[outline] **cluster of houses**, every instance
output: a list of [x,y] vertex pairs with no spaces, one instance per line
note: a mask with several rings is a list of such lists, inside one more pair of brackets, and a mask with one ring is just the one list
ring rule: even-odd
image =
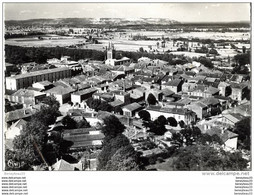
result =
[[[113,109],[115,114],[126,127],[126,136],[138,146],[137,140],[145,141],[149,136],[146,128],[142,126],[142,121],[138,113],[142,110],[149,112],[152,121],[162,115],[166,118],[174,118],[178,126],[166,125],[167,133],[163,136],[157,137],[155,143],[171,146],[166,140],[172,133],[181,130],[180,123],[182,122],[187,125],[195,124],[203,133],[216,134],[221,138],[228,149],[236,149],[238,135],[228,130],[241,120],[251,115],[249,96],[251,85],[247,75],[231,75],[218,70],[210,70],[198,62],[189,63],[182,65],[171,65],[165,61],[143,57],[135,63],[126,58],[117,61],[113,57],[113,47],[109,45],[107,62],[82,60],[78,62],[68,61],[68,57],[48,60],[48,65],[54,65],[56,68],[30,72],[5,78],[5,86],[7,90],[12,91],[5,94],[5,99],[12,104],[22,104],[23,108],[5,113],[5,130],[6,148],[11,149],[12,145],[11,141],[19,134],[34,113],[40,109],[41,101],[47,96],[54,95],[60,104],[60,108],[68,108],[62,111],[63,116],[57,119],[56,123],[48,129],[49,134],[60,127],[64,140],[72,142],[71,151],[81,151],[88,147],[100,148],[104,136],[101,132],[102,117],[113,113],[96,111],[88,107],[86,100],[90,98],[97,99],[108,103]],[[78,121],[84,118],[91,124],[91,128],[64,130],[60,120],[67,114]],[[74,171],[75,166],[70,166],[63,159],[55,165],[59,171],[63,165]],[[73,68],[81,68],[82,74],[71,76]],[[154,154],[159,148],[144,150],[144,155],[150,153]],[[147,98],[152,95],[157,103],[150,103]],[[120,108],[120,112],[115,108]],[[90,161],[94,163],[94,158]]]

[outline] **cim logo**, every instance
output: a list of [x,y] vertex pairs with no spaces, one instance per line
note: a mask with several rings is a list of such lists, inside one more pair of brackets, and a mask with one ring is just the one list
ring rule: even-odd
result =
[[21,167],[21,163],[20,162],[16,162],[11,159],[9,161],[8,159],[7,165],[8,167],[13,168],[20,168]]

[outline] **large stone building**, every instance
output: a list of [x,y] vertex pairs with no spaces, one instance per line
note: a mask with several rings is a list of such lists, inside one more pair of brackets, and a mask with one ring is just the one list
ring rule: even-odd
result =
[[56,81],[60,79],[71,77],[71,70],[68,68],[56,68],[52,69],[49,69],[38,71],[22,74],[6,78],[6,89],[9,90],[13,90],[15,91],[22,88],[26,88],[30,86],[34,83],[42,81],[46,81],[46,80],[51,82]]

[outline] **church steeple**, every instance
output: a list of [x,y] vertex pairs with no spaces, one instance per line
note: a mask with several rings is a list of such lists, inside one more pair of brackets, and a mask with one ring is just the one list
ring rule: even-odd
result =
[[107,52],[107,59],[113,59],[114,58],[113,53],[114,55],[114,47],[111,41],[110,41],[108,45]]

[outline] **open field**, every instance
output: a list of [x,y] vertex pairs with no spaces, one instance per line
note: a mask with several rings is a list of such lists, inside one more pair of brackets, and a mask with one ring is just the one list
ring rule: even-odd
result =
[[[39,40],[37,36],[33,37],[21,38],[7,39],[4,44],[13,45],[27,47],[65,47],[73,45],[84,44],[81,48],[86,49],[92,49],[97,50],[104,51],[108,44],[109,40],[104,39],[98,41],[102,44],[95,44],[85,43],[86,39],[82,38],[78,38],[59,36],[49,35],[51,36],[43,36],[43,40]],[[167,33],[163,31],[130,31],[125,34],[126,37],[132,36],[137,34],[141,34],[151,38],[161,38],[163,34],[164,37],[175,38],[187,38],[212,39],[217,40],[221,39],[228,40],[250,40],[250,33],[229,32],[225,33],[211,32],[205,32],[175,33]],[[175,50],[178,48],[173,48],[172,45],[166,43],[166,48],[160,48],[162,47],[157,48],[157,42],[161,42],[154,40],[140,40],[136,41],[132,40],[128,40],[127,38],[116,38],[110,40],[114,45],[116,50],[128,51],[137,52],[142,46],[144,50],[149,51],[151,46],[153,50],[158,50],[159,52],[163,52],[169,50]],[[235,52],[223,51],[218,52],[222,55],[230,55],[228,56],[235,55]]]
[[186,38],[190,38],[209,39],[218,40],[222,39],[229,40],[249,40],[250,38],[250,33],[248,32],[224,32],[226,33],[218,32],[174,32],[156,31],[136,31],[132,32],[129,32],[125,35],[132,35],[132,36],[140,34],[138,35],[141,35],[146,36],[150,38],[161,38],[163,35],[166,39],[167,37],[172,38],[181,38],[179,37]]
[[82,43],[86,40],[82,38],[71,38],[63,37],[56,39],[48,39],[40,40],[36,37],[30,37],[28,38],[21,38],[9,39],[5,40],[5,44],[18,46],[27,47],[57,47],[55,46],[64,47],[72,45]]

